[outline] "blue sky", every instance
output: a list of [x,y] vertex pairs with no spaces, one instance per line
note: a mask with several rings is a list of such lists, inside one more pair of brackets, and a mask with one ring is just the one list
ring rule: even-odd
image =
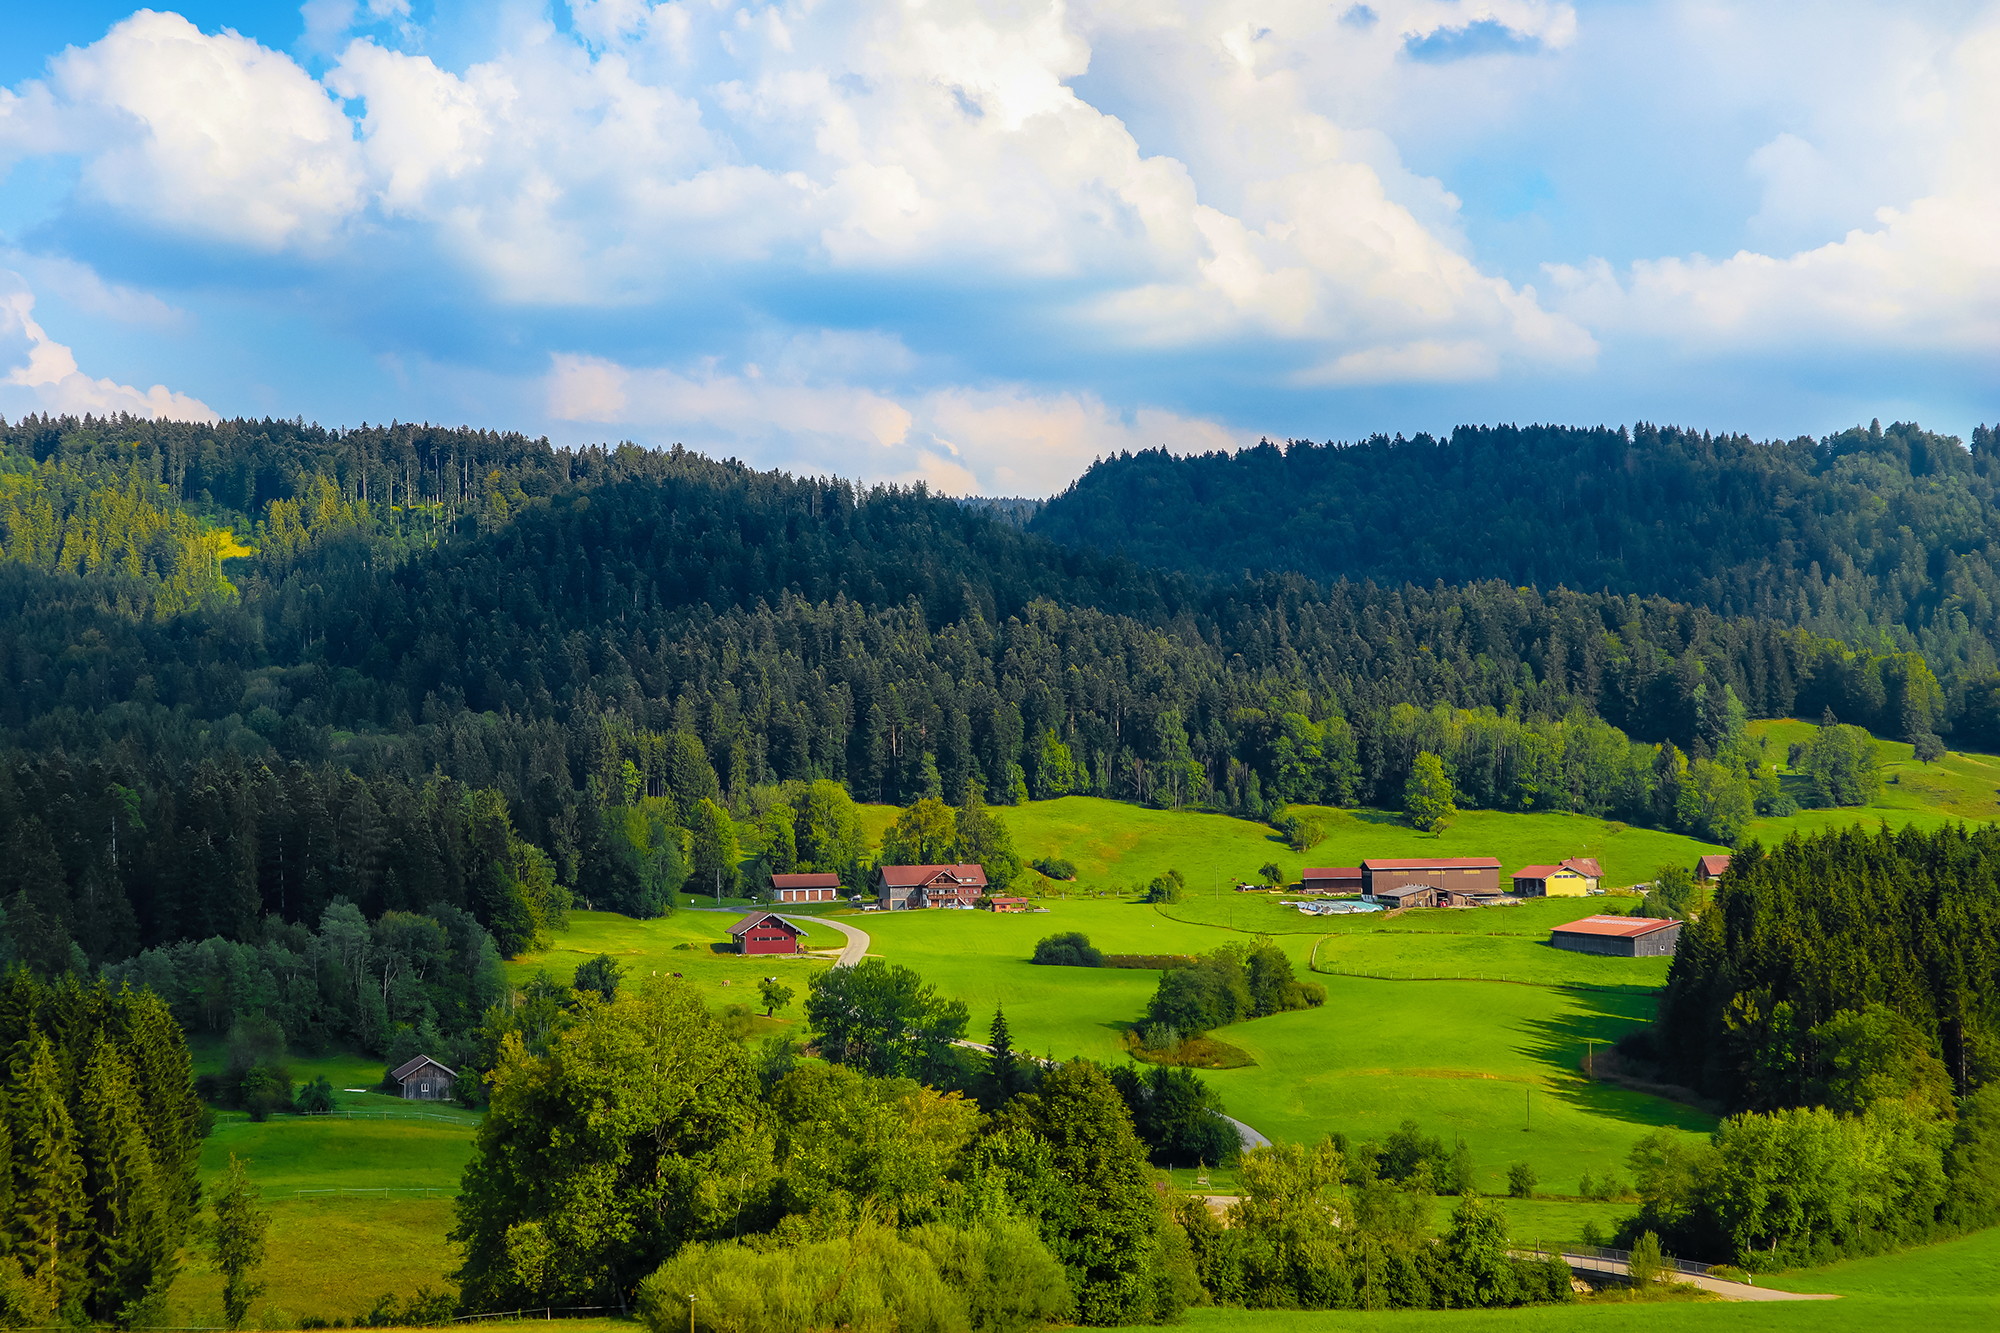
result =
[[632,438],[841,476],[927,481],[952,493],[1049,494],[1104,452],[1157,445],[1183,451],[1501,421],[1659,422],[1788,438],[1882,417],[1962,434],[2000,413],[2000,6],[1409,0],[1325,5],[1274,0],[743,4],[644,0],[319,0],[147,10],[82,1],[0,6],[0,410],[302,416],[331,425],[403,418],[521,429],[568,444]]

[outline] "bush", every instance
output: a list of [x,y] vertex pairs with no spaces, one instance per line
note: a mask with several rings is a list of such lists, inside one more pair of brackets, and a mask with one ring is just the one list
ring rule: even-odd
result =
[[1594,1220],[1586,1220],[1582,1227],[1580,1236],[1581,1244],[1586,1248],[1595,1249],[1604,1247],[1606,1242],[1602,1231]]
[[1517,1198],[1532,1198],[1538,1179],[1537,1174],[1531,1164],[1524,1162],[1516,1162],[1509,1167],[1508,1174],[1509,1196]]
[[300,1113],[313,1114],[323,1114],[331,1112],[335,1107],[333,1088],[329,1080],[323,1075],[314,1079],[300,1090],[296,1099],[296,1108]]
[[1180,902],[1185,895],[1185,881],[1177,870],[1170,869],[1163,875],[1155,878],[1149,883],[1144,898],[1147,903],[1171,904]]
[[850,1236],[773,1250],[753,1250],[736,1242],[690,1243],[640,1284],[639,1311],[652,1333],[676,1333],[690,1325],[689,1294],[703,1327],[722,1333],[800,1333],[833,1327],[870,1328],[978,1329],[986,1333],[1010,1333],[1072,1314],[1072,1301],[1064,1272],[1027,1222],[1008,1218],[984,1221],[965,1229],[936,1223],[901,1234],[884,1227],[863,1225]]
[[1037,943],[1031,962],[1042,965],[1089,967],[1103,967],[1104,957],[1101,951],[1092,946],[1087,936],[1079,932],[1063,932],[1043,938]]
[[1076,869],[1070,861],[1062,858],[1042,858],[1030,862],[1032,867],[1049,879],[1063,881],[1073,881],[1076,877]]

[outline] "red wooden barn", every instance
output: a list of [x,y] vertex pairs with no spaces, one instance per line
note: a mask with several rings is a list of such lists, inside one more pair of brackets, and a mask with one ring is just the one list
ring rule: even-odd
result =
[[728,933],[735,939],[740,953],[748,955],[795,954],[801,952],[799,941],[803,931],[774,913],[757,911],[748,914],[730,927]]

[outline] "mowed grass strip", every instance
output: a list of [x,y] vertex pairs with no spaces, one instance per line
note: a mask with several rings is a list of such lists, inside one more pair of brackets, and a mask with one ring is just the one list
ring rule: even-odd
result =
[[[267,1290],[252,1309],[250,1327],[293,1328],[300,1317],[351,1318],[366,1313],[385,1292],[404,1300],[420,1286],[443,1292],[462,1259],[446,1238],[454,1220],[451,1199],[403,1197],[385,1198],[326,1198],[270,1202],[265,1262],[258,1276]],[[174,1320],[183,1327],[221,1327],[221,1279],[207,1250],[197,1247],[186,1253],[183,1270],[167,1298]]]
[[458,1124],[415,1118],[419,1104],[384,1100],[383,1113],[392,1119],[350,1119],[345,1117],[276,1115],[259,1125],[240,1113],[223,1113],[201,1149],[200,1169],[205,1185],[223,1172],[233,1152],[268,1199],[284,1198],[302,1190],[455,1190],[473,1150],[474,1118],[465,1113]]

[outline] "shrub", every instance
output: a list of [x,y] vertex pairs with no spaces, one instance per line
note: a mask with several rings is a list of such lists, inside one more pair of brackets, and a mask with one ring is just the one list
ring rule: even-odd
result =
[[1602,1248],[1605,1244],[1605,1237],[1595,1220],[1586,1220],[1582,1226],[1580,1238],[1583,1246],[1591,1249]]
[[1531,1164],[1524,1162],[1516,1162],[1509,1167],[1508,1174],[1509,1196],[1519,1198],[1531,1198],[1538,1180],[1537,1174]]
[[1628,1274],[1634,1290],[1644,1290],[1660,1278],[1663,1266],[1659,1239],[1653,1231],[1645,1231],[1633,1245],[1628,1265]]
[[1037,943],[1031,962],[1042,965],[1090,967],[1103,966],[1104,955],[1091,944],[1087,936],[1079,932],[1062,932],[1044,938]]
[[1030,862],[1032,867],[1049,879],[1063,881],[1073,881],[1076,877],[1076,869],[1069,860],[1061,858],[1042,858]]
[[332,1084],[324,1075],[314,1079],[300,1090],[296,1098],[296,1108],[299,1112],[309,1114],[323,1114],[331,1112],[335,1106]]

